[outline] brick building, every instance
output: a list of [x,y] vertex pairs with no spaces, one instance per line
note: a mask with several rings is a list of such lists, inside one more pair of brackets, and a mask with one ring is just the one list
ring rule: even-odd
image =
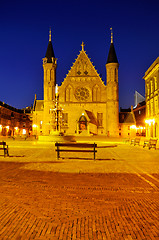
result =
[[25,135],[30,135],[32,128],[31,123],[32,125],[32,123],[28,115],[30,111],[26,112],[26,114],[24,110],[17,109],[6,104],[0,101],[0,136],[6,136]]

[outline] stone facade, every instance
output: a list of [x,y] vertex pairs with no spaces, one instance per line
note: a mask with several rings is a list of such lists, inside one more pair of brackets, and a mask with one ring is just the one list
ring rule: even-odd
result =
[[146,136],[149,137],[159,137],[159,56],[148,69],[146,72],[144,77],[145,81],[145,85],[146,103]]
[[112,38],[108,57],[106,65],[107,79],[107,85],[105,85],[89,58],[84,48],[84,43],[82,43],[82,49],[63,82],[58,88],[58,93],[55,94],[56,78],[56,70],[57,64],[52,47],[51,38],[50,38],[45,58],[43,59],[44,79],[44,100],[38,100],[35,98],[33,110],[33,134],[38,135],[50,135],[57,131],[67,134],[73,134],[88,135],[93,134],[111,136],[119,136],[119,105],[118,82],[118,69],[119,65],[117,59],[113,43]]

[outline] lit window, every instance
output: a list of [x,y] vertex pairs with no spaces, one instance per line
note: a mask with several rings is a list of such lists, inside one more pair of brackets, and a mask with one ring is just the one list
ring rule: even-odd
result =
[[64,124],[68,124],[68,113],[63,113],[62,116],[63,114],[62,119],[63,117],[63,122]]
[[103,113],[97,113],[97,115],[98,127],[102,127],[103,125]]

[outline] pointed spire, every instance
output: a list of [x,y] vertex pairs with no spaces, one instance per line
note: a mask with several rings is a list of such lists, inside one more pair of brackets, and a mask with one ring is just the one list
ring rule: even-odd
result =
[[47,60],[48,63],[52,63],[52,58],[55,58],[55,54],[54,53],[52,44],[51,39],[51,29],[50,27],[49,34],[49,41],[46,53],[45,58],[46,56]]
[[110,28],[111,32],[111,42],[108,56],[107,60],[107,64],[110,63],[118,63],[118,62],[115,50],[113,42],[113,33],[112,28]]
[[82,42],[81,47],[82,45],[82,51],[84,51],[84,47],[85,45],[83,41]]
[[113,33],[112,28],[110,28],[111,32],[111,43],[113,43]]
[[51,40],[51,28],[50,26],[49,37],[49,43]]

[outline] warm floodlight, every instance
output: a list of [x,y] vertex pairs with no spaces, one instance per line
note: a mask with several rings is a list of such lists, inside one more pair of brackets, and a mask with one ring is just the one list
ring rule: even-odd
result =
[[145,123],[149,124],[150,125],[155,123],[155,119],[145,119]]
[[130,129],[136,129],[136,125],[132,125],[131,124]]
[[26,133],[26,129],[23,129],[22,132],[23,135],[27,134]]

